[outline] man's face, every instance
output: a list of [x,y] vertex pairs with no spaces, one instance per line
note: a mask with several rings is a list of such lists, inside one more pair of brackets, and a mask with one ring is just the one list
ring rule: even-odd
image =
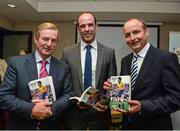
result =
[[97,29],[97,25],[95,23],[94,18],[91,14],[87,13],[83,14],[79,17],[78,22],[78,29],[82,39],[85,43],[91,44],[95,39],[95,37]]
[[143,27],[143,23],[135,19],[131,19],[133,20],[127,21],[124,25],[124,29],[123,27],[124,31],[125,39],[128,46],[136,53],[137,53],[147,44],[147,40],[148,38],[149,32],[147,28],[145,30]]
[[52,55],[57,44],[58,40],[58,32],[57,30],[45,29],[43,31],[42,29],[39,33],[39,37],[38,38],[34,38],[34,41],[36,45],[37,49],[38,52],[40,56],[44,59],[45,59]]

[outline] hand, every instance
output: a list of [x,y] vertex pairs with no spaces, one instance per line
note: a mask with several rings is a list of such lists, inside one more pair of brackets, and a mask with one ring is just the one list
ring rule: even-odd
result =
[[36,100],[32,100],[32,101],[35,105],[32,110],[32,118],[39,120],[47,119],[48,118],[52,116],[52,112],[50,106],[51,105],[47,99],[44,100],[40,99],[34,99]]
[[110,81],[110,79],[108,79],[108,80],[104,82],[103,88],[106,90],[111,90],[112,85]]
[[77,102],[77,106],[80,108],[78,109],[85,110],[87,109],[90,108],[90,106],[79,102]]
[[130,105],[130,110],[126,110],[118,109],[116,110],[125,114],[133,114],[139,112],[141,109],[141,105],[140,101],[134,100],[128,100],[128,102]]
[[107,106],[105,102],[105,100],[97,102],[96,103],[93,107],[94,109],[100,112],[106,112],[107,110]]

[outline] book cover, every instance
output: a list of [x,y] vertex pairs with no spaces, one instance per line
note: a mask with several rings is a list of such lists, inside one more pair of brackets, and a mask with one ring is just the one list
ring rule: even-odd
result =
[[115,110],[119,109],[128,110],[130,109],[130,105],[128,104],[128,100],[131,99],[131,79],[130,75],[126,75],[128,76],[112,76],[110,79],[112,84],[112,88],[109,95],[110,95],[110,99],[109,106],[110,104],[110,109]]
[[48,97],[50,103],[51,101],[51,103],[56,100],[56,96],[53,82],[52,76],[48,76],[43,78],[42,78],[31,81],[28,83],[30,91],[31,91],[32,100],[35,99],[44,99]]
[[70,100],[76,101],[80,103],[81,104],[90,105],[88,106],[93,106],[96,102],[100,100],[100,95],[98,89],[97,89],[94,87],[91,86],[89,87],[84,91],[80,97],[75,96],[70,98]]

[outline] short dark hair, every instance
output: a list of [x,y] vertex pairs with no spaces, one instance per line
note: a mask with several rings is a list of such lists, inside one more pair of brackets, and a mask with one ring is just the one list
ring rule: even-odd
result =
[[40,81],[37,82],[38,84],[42,84],[42,82]]

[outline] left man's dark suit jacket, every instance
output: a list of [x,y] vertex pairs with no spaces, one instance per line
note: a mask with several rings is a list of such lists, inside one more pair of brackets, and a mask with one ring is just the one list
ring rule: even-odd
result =
[[[37,67],[35,57],[35,53],[34,53],[24,56],[20,56],[12,57],[10,60],[9,64],[4,80],[1,85],[0,88],[0,108],[10,112],[10,116],[9,121],[7,127],[7,129],[22,129],[26,130],[31,129],[31,130],[36,129],[37,123],[38,121],[32,119],[31,117],[32,109],[34,105],[31,101],[31,96],[30,91],[27,83],[38,78]],[[56,95],[57,100],[53,103],[51,107],[53,115],[53,117],[45,120],[42,120],[41,123],[40,128],[43,129],[58,129],[60,125],[60,123],[59,119],[64,110],[68,107],[69,104],[68,99],[73,95],[72,88],[72,84],[70,78],[70,73],[68,67],[68,65],[58,60],[53,57],[51,57],[50,67],[49,74],[53,79]]]
[[[139,100],[141,103],[141,108],[142,108],[140,112],[133,115],[125,116],[124,119],[124,129],[131,129],[135,130],[142,129],[156,129],[167,130],[172,129],[172,125],[170,115],[170,113],[180,109],[180,66],[178,62],[177,58],[175,54],[160,50],[152,46],[151,45],[145,57],[138,75],[136,82],[134,86],[134,90],[132,92],[132,100]],[[129,75],[130,71],[133,54],[132,53],[122,59],[121,68],[121,75]]]
[[[117,74],[116,62],[115,57],[115,50],[110,48],[103,45],[98,42],[97,45],[97,59],[95,79],[95,85],[98,90],[102,93],[103,93],[107,92],[103,89],[103,84],[109,77]],[[76,96],[81,96],[81,95],[83,92],[83,83],[82,76],[81,61],[81,57],[80,50],[81,46],[80,43],[79,43],[65,49],[64,49],[63,53],[62,58],[70,67],[72,75],[73,91],[74,91]],[[70,114],[70,113],[73,115],[69,115],[68,121],[69,126],[72,125],[73,127],[73,121],[77,121],[77,119],[81,119],[77,116],[80,112],[80,110],[71,108],[69,112],[67,113]],[[106,115],[107,114],[101,113],[96,112],[98,111],[92,110],[92,114],[89,114],[89,117],[91,117],[91,119],[98,119],[98,115],[99,117],[99,122],[101,122],[105,121]],[[90,118],[85,118],[88,119]],[[105,123],[104,124],[107,126]]]

